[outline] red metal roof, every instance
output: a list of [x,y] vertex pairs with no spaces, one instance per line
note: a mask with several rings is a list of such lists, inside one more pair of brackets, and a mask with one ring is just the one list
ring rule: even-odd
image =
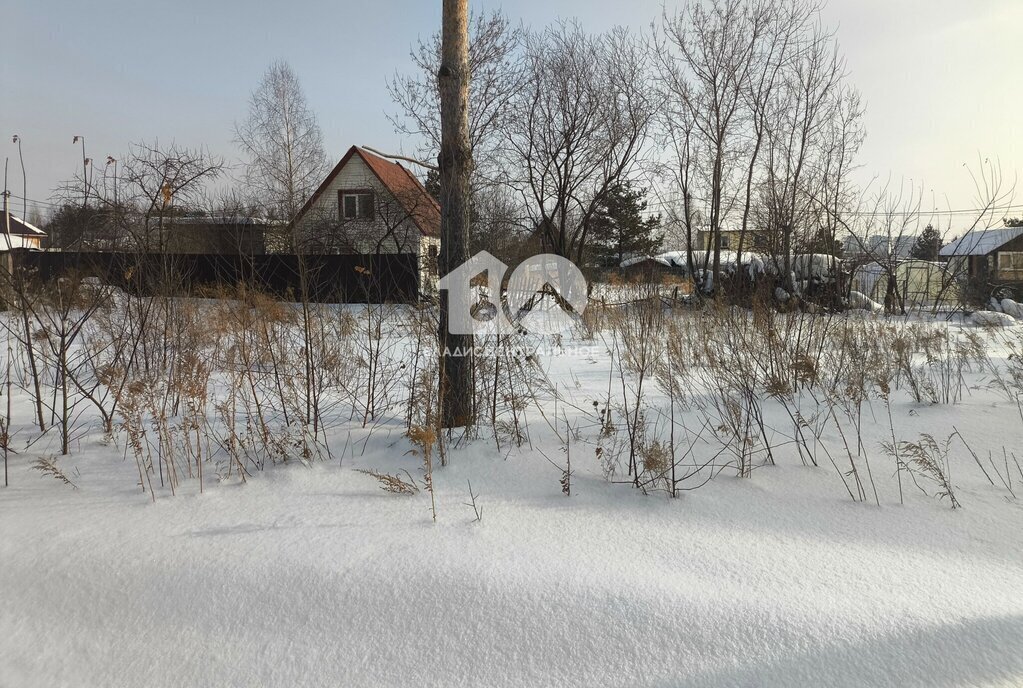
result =
[[440,237],[440,206],[415,176],[407,169],[400,164],[378,156],[356,146],[352,146],[333,169],[305,204],[297,216],[296,221],[306,213],[351,159],[353,155],[358,155],[384,186],[404,208],[423,235],[434,237]]

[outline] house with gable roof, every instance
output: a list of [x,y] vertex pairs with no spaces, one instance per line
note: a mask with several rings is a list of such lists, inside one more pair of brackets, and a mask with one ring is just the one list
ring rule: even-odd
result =
[[43,241],[47,236],[46,232],[26,221],[10,213],[7,218],[9,225],[5,226],[2,221],[2,216],[0,216],[0,233],[4,233],[4,237],[0,239],[0,251],[6,251],[12,248],[40,249]]
[[440,242],[440,206],[415,176],[405,167],[353,145],[335,166],[301,209],[292,225],[296,251],[305,254],[412,254],[418,257],[421,284],[425,290],[436,284],[437,264]]
[[1023,299],[1023,227],[1005,227],[989,229],[974,229],[940,249],[940,258],[948,261],[952,269],[969,280],[989,284],[1001,293]]

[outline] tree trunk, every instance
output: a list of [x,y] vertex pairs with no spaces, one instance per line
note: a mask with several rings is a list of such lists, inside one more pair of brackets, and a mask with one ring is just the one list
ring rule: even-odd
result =
[[[442,277],[469,259],[467,247],[469,180],[473,164],[469,138],[468,106],[469,84],[468,49],[468,0],[443,0],[442,53],[438,78],[441,106],[441,146],[438,160],[441,204],[441,247],[439,257],[439,273]],[[448,331],[449,315],[449,294],[444,289],[440,295],[439,333],[440,351],[440,385],[441,423],[444,428],[465,427],[472,423],[474,398],[472,381],[473,367],[473,336],[469,334],[453,334]]]

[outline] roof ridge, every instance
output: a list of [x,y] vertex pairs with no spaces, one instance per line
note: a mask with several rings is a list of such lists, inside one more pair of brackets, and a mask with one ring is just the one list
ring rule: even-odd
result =
[[12,222],[16,222],[37,234],[45,236],[47,233],[40,228],[13,213],[8,213]]
[[[1023,235],[1023,227],[991,227],[989,228],[975,228],[965,233],[962,237],[955,239],[940,249],[939,255],[946,257],[973,255],[985,255],[1018,238]],[[998,241],[1003,236],[1004,240]]]
[[438,210],[440,210],[440,204],[426,188],[422,181],[412,173],[410,169],[400,164],[397,160],[395,163],[406,172],[406,173],[424,193],[431,202],[435,205]]

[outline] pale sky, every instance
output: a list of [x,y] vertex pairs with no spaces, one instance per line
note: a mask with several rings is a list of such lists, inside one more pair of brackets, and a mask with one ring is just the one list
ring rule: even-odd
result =
[[[232,0],[123,1],[119,0],[4,0],[0,116],[0,158],[9,157],[9,187],[21,196],[21,170],[11,136],[18,133],[23,139],[29,198],[46,201],[60,181],[70,178],[82,161],[72,136],[85,135],[88,155],[98,161],[123,153],[130,142],[142,139],[205,147],[236,162],[239,154],[231,142],[233,122],[245,118],[248,98],[270,61],[283,58],[296,70],[322,127],[329,156],[336,159],[354,142],[394,151],[415,147],[395,134],[384,113],[393,110],[384,81],[397,70],[407,71],[409,45],[439,27],[441,0],[296,2],[290,4]],[[965,164],[977,168],[982,157],[999,163],[1007,184],[1023,174],[1023,52],[1018,45],[1023,22],[1023,0],[831,0],[824,11],[825,22],[837,29],[852,81],[865,96],[868,137],[859,159],[863,184],[875,177],[922,186],[929,207],[960,209],[976,206],[976,194]],[[560,17],[577,19],[594,32],[620,23],[644,30],[660,12],[662,0],[511,0],[491,2],[469,1],[474,9],[501,7],[512,20],[539,27]],[[1023,214],[1023,184],[1008,213]]]

